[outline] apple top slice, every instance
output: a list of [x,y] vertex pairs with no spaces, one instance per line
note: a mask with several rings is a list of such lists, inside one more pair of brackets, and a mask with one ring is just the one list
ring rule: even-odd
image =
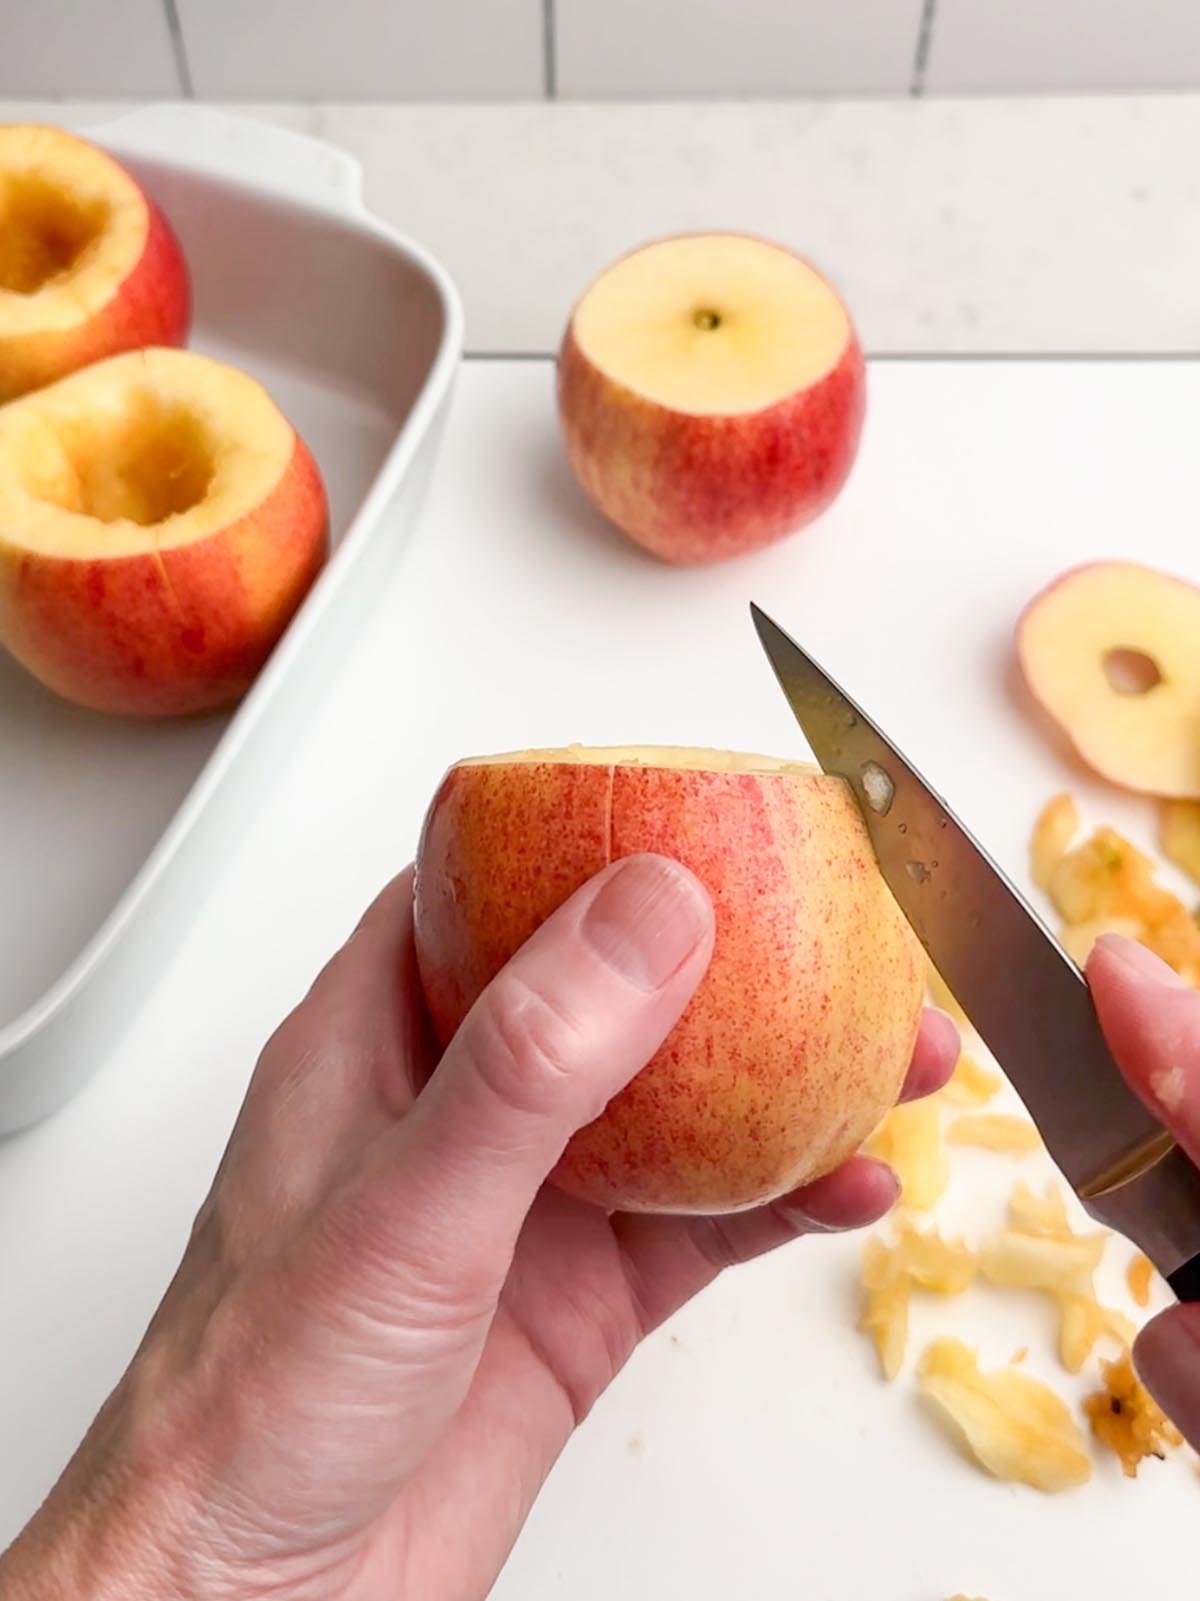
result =
[[575,310],[571,329],[583,355],[611,378],[651,401],[680,413],[731,415],[760,411],[814,385],[837,365],[854,336],[847,310],[833,289],[812,266],[789,250],[760,239],[738,234],[697,234],[666,239],[644,247],[620,259],[590,286]]

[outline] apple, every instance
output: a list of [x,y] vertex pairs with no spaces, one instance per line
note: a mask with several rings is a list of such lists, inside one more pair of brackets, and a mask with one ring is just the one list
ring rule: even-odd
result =
[[672,564],[711,562],[754,550],[813,520],[834,498],[851,470],[865,410],[865,372],[856,331],[839,296],[810,264],[783,247],[739,234],[699,234],[654,242],[620,259],[595,280],[573,310],[561,347],[557,375],[559,412],[571,466],[581,486],[599,510],[638,544]]
[[1130,790],[1170,797],[1200,797],[1200,587],[1129,561],[1105,561],[1082,566],[1062,575],[1031,602],[1019,621],[1016,636],[1017,661],[1032,696],[1069,739],[1082,759],[1101,776]]
[[86,141],[54,127],[20,124],[0,126],[0,401],[14,398],[106,356],[147,345],[183,344],[190,318],[190,279],[181,249],[164,215],[115,159]]
[[0,642],[44,684],[72,701],[102,711],[148,716],[201,712],[234,701],[249,686],[314,580],[327,550],[327,504],[321,480],[310,452],[261,386],[238,370],[186,350],[153,348],[109,358],[0,408]]
[[486,984],[537,927],[579,886],[614,859],[644,852],[662,853],[688,866],[710,891],[716,911],[716,945],[710,968],[682,1018],[648,1066],[571,1140],[553,1177],[570,1194],[611,1209],[712,1213],[751,1207],[825,1174],[855,1151],[892,1106],[911,1055],[923,1002],[926,959],[879,873],[859,810],[844,783],[805,765],[707,750],[571,748],[465,760],[449,770],[427,812],[418,853],[415,908],[417,961],[433,1027],[446,1044]]

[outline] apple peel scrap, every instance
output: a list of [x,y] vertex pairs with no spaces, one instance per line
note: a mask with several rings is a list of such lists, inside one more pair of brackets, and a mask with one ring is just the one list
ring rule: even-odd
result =
[[973,1057],[965,1053],[960,1056],[952,1075],[940,1093],[945,1103],[957,1106],[979,1106],[991,1101],[1001,1088],[1003,1081],[1000,1075],[985,1068]]
[[1095,1295],[1093,1275],[1103,1256],[1107,1235],[1102,1232],[1080,1237],[1071,1230],[1061,1192],[1053,1184],[1041,1198],[1023,1184],[1017,1184],[1009,1203],[1010,1227],[983,1246],[980,1258],[981,1276],[999,1287],[1040,1291],[1054,1296],[1059,1310],[1059,1357],[1066,1371],[1079,1373],[1101,1337],[1111,1337],[1128,1348],[1137,1331],[1125,1314],[1101,1304]]
[[919,1371],[921,1390],[960,1431],[969,1449],[980,1465],[999,1480],[1023,1483],[1049,1494],[1086,1484],[1092,1471],[1084,1440],[1065,1402],[1043,1382],[1011,1367],[984,1374],[973,1351],[956,1339],[942,1338],[931,1343],[922,1355]]
[[1010,1197],[1008,1209],[1011,1228],[1028,1234],[1051,1238],[1069,1238],[1072,1232],[1063,1193],[1057,1185],[1051,1182],[1042,1196],[1037,1195],[1024,1180],[1018,1180]]
[[885,1379],[893,1381],[902,1366],[907,1346],[909,1302],[913,1286],[947,1296],[960,1294],[970,1286],[978,1271],[979,1257],[960,1240],[946,1240],[936,1231],[922,1233],[910,1225],[901,1224],[895,1245],[889,1246],[877,1236],[868,1240],[864,1248],[862,1278],[866,1301],[859,1328],[873,1337]]
[[1117,1361],[1101,1363],[1102,1387],[1085,1399],[1084,1408],[1095,1437],[1117,1455],[1126,1477],[1137,1477],[1139,1463],[1149,1455],[1162,1460],[1167,1449],[1182,1445],[1182,1437],[1162,1412],[1136,1375],[1129,1352],[1125,1352]]
[[1167,800],[1162,803],[1160,811],[1159,840],[1164,855],[1196,882],[1200,884],[1200,802],[1192,800]]
[[[1175,969],[1189,984],[1200,984],[1200,926],[1179,898],[1155,881],[1152,861],[1110,826],[1100,828],[1073,850],[1065,826],[1078,813],[1070,796],[1059,795],[1050,802],[1036,822],[1031,842],[1031,858],[1035,880],[1046,890],[1063,921],[1059,942],[1076,963],[1083,967],[1097,938],[1111,932],[1140,941]],[[1162,809],[1163,851],[1194,876],[1200,877],[1200,808],[1190,802],[1167,802]]]
[[931,1097],[924,1100],[897,1105],[882,1122],[867,1144],[868,1153],[891,1165],[901,1185],[901,1204],[919,1211],[929,1211],[943,1195],[949,1179],[949,1161],[943,1148],[938,1110]]
[[1008,1114],[981,1113],[961,1115],[951,1124],[946,1134],[949,1144],[974,1146],[997,1153],[1024,1154],[1039,1148],[1042,1143],[1034,1125],[1026,1119]]
[[1128,1287],[1132,1298],[1138,1307],[1144,1309],[1149,1306],[1154,1270],[1149,1258],[1139,1252],[1129,1263],[1126,1275]]

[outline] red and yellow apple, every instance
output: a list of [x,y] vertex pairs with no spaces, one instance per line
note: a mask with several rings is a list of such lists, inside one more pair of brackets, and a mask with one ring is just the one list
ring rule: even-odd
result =
[[573,310],[558,361],[558,405],[570,463],[582,487],[596,507],[631,538],[670,563],[705,563],[755,550],[812,520],[835,498],[853,465],[865,410],[865,372],[855,328],[840,297],[811,265],[783,247],[735,233],[673,237],[644,247],[619,260],[596,279]]
[[109,358],[0,408],[0,642],[43,683],[72,701],[98,710],[144,716],[194,713],[232,702],[248,688],[315,578],[327,550],[327,505],[321,478],[307,448],[261,386],[241,371],[182,349],[150,349]]
[[190,277],[179,245],[163,213],[114,159],[93,145],[57,128],[34,125],[0,125],[0,402],[36,389],[98,359],[143,346],[181,344],[186,339],[190,312]]
[[1083,760],[1103,777],[1128,789],[1168,797],[1200,797],[1200,587],[1132,562],[1105,561],[1079,567],[1063,575],[1033,600],[1017,624],[1016,646],[1019,665],[1032,696],[1069,739]]
[[461,761],[447,774],[425,818],[416,870],[416,949],[422,983],[436,1034],[447,1043],[485,986],[524,941],[574,890],[614,859],[644,852],[662,853],[687,865],[707,887],[716,909],[716,941],[711,966],[679,1022],[648,1066],[571,1140],[553,1177],[566,1192],[609,1208],[677,1212],[719,1212],[751,1207],[825,1174],[856,1150],[890,1109],[906,1071],[922,1008],[926,960],[879,872],[857,805],[842,782],[801,764],[702,750],[572,748]]

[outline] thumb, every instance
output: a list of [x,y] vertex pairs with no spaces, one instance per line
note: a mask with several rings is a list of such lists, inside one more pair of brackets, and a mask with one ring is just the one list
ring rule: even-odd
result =
[[707,966],[713,942],[713,915],[707,893],[690,872],[666,858],[646,855],[621,859],[590,880],[542,925],[478,998],[407,1116],[374,1149],[360,1173],[350,1213],[352,1238],[341,1241],[347,1264],[378,1305],[406,1299],[414,1281],[458,1312],[480,1315],[496,1302],[526,1213],[574,1131],[591,1121],[653,1055],[683,1011]]
[[[1087,977],[1107,1041],[1127,1081],[1170,1130],[1194,1162],[1200,1162],[1200,995],[1183,983],[1170,967],[1138,943],[1107,935],[1097,942],[1087,965]],[[1161,1313],[1140,1332],[1134,1351],[1136,1368],[1144,1383],[1193,1446],[1200,1447],[1200,1305],[1180,1305]]]
[[488,1233],[513,1243],[530,1203],[574,1132],[592,1120],[651,1057],[679,1017],[706,967],[712,950],[713,916],[707,893],[690,872],[666,858],[645,855],[622,859],[591,880],[539,929],[481,995],[453,1039],[402,1130],[409,1183],[436,1183],[440,1208],[475,1233],[489,1219]]

